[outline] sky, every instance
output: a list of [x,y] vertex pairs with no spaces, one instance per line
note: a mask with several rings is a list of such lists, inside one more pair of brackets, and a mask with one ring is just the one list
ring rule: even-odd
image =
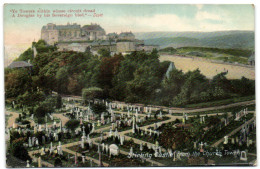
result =
[[[21,4],[7,4],[4,9],[4,26],[5,44],[27,43],[40,38],[41,27],[49,23],[61,24],[76,23],[83,25],[93,23],[99,24],[105,29],[107,33],[114,32],[128,31],[137,32],[169,31],[204,31],[208,32],[211,31],[234,30],[254,30],[254,7],[251,5],[241,5],[237,4],[233,5],[171,5],[165,4],[167,5],[139,5],[93,5],[95,4],[87,5],[62,5],[58,4],[54,5],[39,4],[35,5]],[[87,17],[81,18],[77,17],[65,18],[51,18],[53,17],[45,18],[26,18],[12,17],[11,9],[21,10],[29,10],[48,9],[52,11],[57,9],[61,10],[94,9],[97,14],[102,13],[104,17]]]

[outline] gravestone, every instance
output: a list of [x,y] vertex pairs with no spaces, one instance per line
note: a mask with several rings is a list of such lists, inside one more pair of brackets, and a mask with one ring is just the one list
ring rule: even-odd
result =
[[228,144],[228,136],[224,136],[224,144]]
[[245,151],[241,151],[240,160],[243,161],[247,161],[247,155]]
[[85,157],[86,156],[82,155],[82,163],[85,164]]
[[114,155],[115,156],[119,155],[119,149],[117,145],[113,144],[112,143],[109,147],[110,155]]

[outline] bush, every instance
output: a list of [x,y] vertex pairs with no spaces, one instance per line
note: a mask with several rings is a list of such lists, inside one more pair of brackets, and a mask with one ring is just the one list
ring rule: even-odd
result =
[[69,120],[65,125],[67,128],[73,131],[78,127],[80,123],[79,120],[77,120],[71,119],[73,120]]

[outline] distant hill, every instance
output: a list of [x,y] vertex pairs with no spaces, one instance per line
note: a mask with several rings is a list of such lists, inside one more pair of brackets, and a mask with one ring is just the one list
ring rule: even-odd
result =
[[135,33],[136,38],[144,40],[145,44],[151,45],[150,44],[158,45],[162,48],[169,47],[174,47],[174,48],[191,46],[198,47],[202,47],[225,48],[233,48],[254,49],[255,38],[254,37],[254,32],[252,31],[220,31],[216,32],[151,32]]

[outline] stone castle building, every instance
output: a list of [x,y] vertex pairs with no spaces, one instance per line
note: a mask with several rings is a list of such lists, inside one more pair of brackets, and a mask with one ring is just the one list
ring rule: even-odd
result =
[[41,34],[41,39],[45,41],[49,45],[57,45],[58,50],[62,51],[66,50],[70,50],[82,52],[86,51],[86,49],[90,49],[95,52],[101,48],[104,48],[116,53],[119,52],[124,53],[128,53],[134,51],[141,50],[150,51],[154,48],[158,48],[158,46],[150,45],[148,46],[144,45],[144,41],[135,39],[135,35],[131,32],[121,32],[120,34],[112,33],[106,34],[105,30],[99,25],[91,23],[90,25],[86,25],[82,26],[75,23],[71,24],[69,23],[66,25],[58,25],[50,23],[42,27]]

